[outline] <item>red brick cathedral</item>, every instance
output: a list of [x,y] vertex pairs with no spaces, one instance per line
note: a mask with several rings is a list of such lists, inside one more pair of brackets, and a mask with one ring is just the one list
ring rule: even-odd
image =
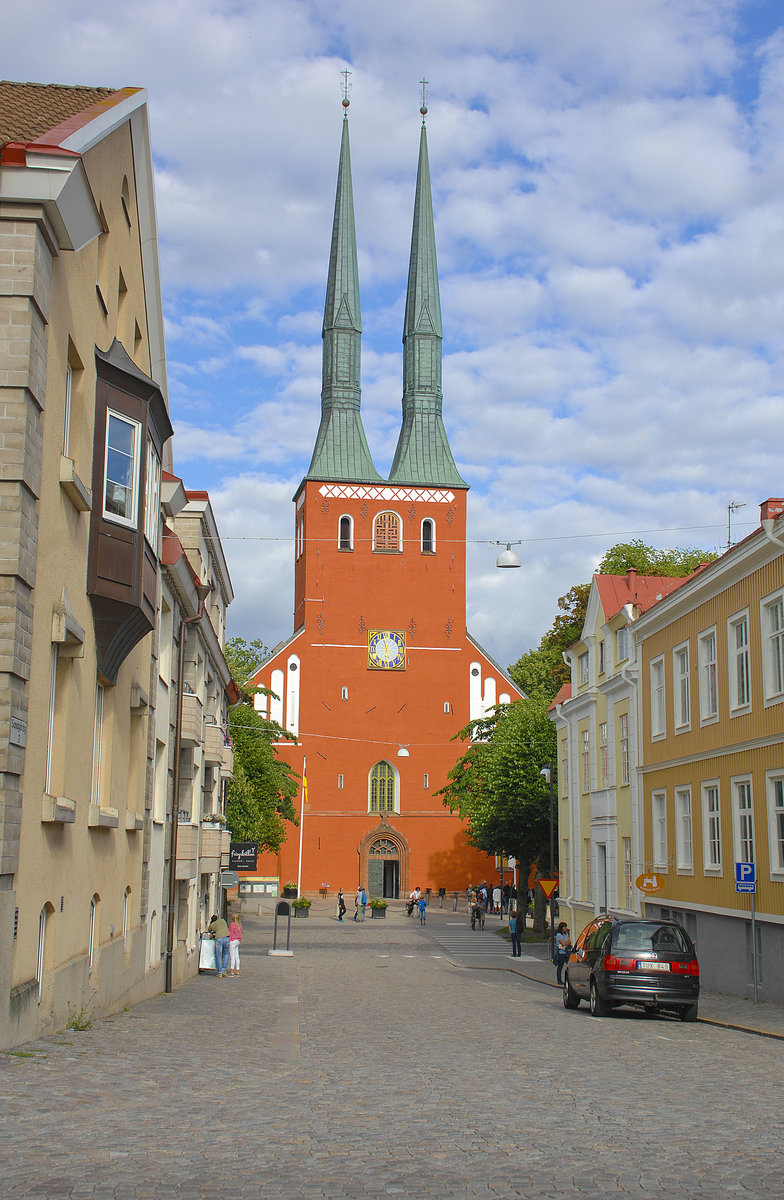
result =
[[435,795],[464,746],[451,740],[459,729],[494,705],[520,696],[513,683],[469,635],[466,628],[466,483],[457,472],[442,419],[442,331],[426,133],[422,124],[404,328],[402,427],[388,479],[374,468],[360,414],[360,309],[348,127],[344,117],[323,329],[323,375],[320,425],[309,469],[296,494],[294,633],[260,669],[252,682],[270,689],[276,698],[257,697],[257,707],[297,737],[297,743],[280,742],[279,753],[308,778],[301,833],[293,828],[278,857],[260,856],[258,876],[298,882],[302,892],[365,885],[370,895],[397,898],[415,887],[454,890],[488,876],[493,863],[466,843],[463,823]]

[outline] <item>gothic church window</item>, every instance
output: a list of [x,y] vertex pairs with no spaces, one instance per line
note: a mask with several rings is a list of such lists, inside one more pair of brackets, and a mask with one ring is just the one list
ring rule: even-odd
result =
[[396,777],[394,769],[388,762],[381,761],[371,769],[370,778],[369,812],[373,813],[398,812]]
[[435,554],[435,522],[431,519],[426,519],[422,521],[421,536],[421,552],[424,554]]
[[353,551],[353,521],[351,517],[346,515],[340,517],[339,526],[339,550],[344,551]]
[[401,548],[400,541],[400,519],[394,512],[382,512],[376,516],[374,523],[374,550],[378,552],[400,552]]

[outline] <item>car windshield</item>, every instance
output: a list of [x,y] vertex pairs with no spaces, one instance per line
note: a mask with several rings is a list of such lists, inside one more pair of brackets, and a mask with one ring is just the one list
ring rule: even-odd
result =
[[665,924],[659,925],[650,922],[644,923],[627,922],[621,925],[618,930],[615,947],[618,951],[631,951],[640,953],[677,954],[685,954],[691,952],[681,929],[677,926]]

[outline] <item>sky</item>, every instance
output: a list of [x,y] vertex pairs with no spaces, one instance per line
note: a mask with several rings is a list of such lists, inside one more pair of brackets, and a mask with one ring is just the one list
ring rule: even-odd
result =
[[[558,596],[589,577],[610,545],[637,537],[658,547],[726,548],[729,503],[733,542],[757,525],[761,499],[784,495],[782,441],[784,406],[784,9],[766,0],[399,0],[393,5],[357,0],[140,0],[121,7],[89,0],[29,0],[3,15],[5,73],[17,80],[147,88],[154,157],[175,469],[189,488],[209,490],[234,586],[228,633],[274,645],[292,633],[294,492],[308,469],[320,415],[321,327],[342,117],[341,71],[350,70],[350,130],[362,307],[363,420],[376,468],[388,473],[401,423],[402,328],[419,134],[420,79],[429,80],[427,121],[444,328],[444,421],[459,472],[468,483],[468,630],[505,667],[537,643],[555,616]],[[519,541],[522,570],[496,570],[497,542]]]

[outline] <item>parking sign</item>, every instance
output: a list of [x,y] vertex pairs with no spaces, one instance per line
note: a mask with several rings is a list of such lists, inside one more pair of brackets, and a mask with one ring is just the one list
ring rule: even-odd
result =
[[756,870],[754,862],[735,862],[736,893],[755,893],[756,889]]

